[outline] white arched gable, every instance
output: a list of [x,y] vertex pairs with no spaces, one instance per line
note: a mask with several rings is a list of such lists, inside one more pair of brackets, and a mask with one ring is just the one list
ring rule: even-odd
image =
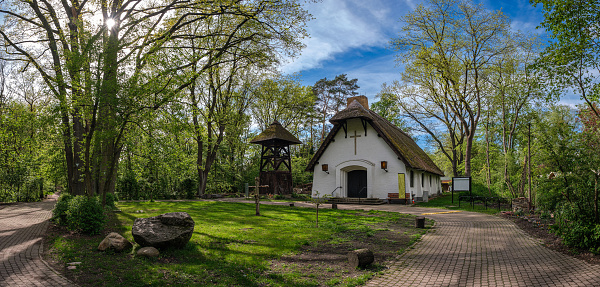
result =
[[355,170],[366,170],[367,174],[367,197],[370,198],[372,197],[373,187],[373,172],[375,165],[374,163],[368,160],[362,159],[355,160],[350,160],[344,161],[340,163],[335,166],[336,172],[336,186],[341,188],[337,189],[331,196],[338,197],[347,197],[347,176],[348,172]]

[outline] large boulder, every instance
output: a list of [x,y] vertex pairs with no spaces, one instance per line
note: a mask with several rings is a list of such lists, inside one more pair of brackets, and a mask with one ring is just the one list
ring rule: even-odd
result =
[[153,217],[147,218],[139,218],[135,220],[132,229],[132,234],[136,243],[143,247],[168,248],[183,248],[192,236],[195,224],[193,220],[189,214],[185,212],[175,212],[173,213],[168,213]]
[[110,249],[112,249],[119,252],[128,249],[132,247],[132,243],[129,242],[129,241],[119,234],[114,232],[112,232],[106,236],[101,242],[98,247],[98,250],[103,251]]

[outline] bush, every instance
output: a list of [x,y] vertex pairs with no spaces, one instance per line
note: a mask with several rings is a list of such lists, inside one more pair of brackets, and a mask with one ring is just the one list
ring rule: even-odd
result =
[[112,209],[116,209],[116,207],[115,202],[118,201],[117,197],[115,194],[111,193],[107,193],[105,197],[105,203],[106,207],[112,210]]
[[579,209],[575,204],[566,203],[561,205],[558,211],[555,215],[556,220],[554,225],[552,227],[555,233],[561,237],[566,245],[590,251],[596,253],[600,252],[600,224],[594,223],[593,217]]
[[73,199],[73,196],[69,194],[62,194],[58,199],[53,210],[52,211],[52,220],[58,224],[61,225],[67,225],[67,211],[69,206],[69,202]]
[[81,195],[75,197],[69,202],[66,219],[68,229],[92,235],[100,233],[105,222],[105,217],[101,203],[97,197],[89,197]]
[[197,191],[197,184],[195,180],[190,178],[185,179],[179,183],[178,192],[179,197],[184,197],[187,199],[192,199],[194,198]]

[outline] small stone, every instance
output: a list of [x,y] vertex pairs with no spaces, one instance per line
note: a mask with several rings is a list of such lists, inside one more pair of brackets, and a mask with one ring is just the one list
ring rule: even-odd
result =
[[71,263],[67,263],[67,265],[79,265],[82,263],[80,262],[69,262]]
[[107,250],[108,249],[114,249],[114,250],[119,252],[130,248],[134,245],[118,233],[113,232],[109,234],[108,234],[98,246],[98,250],[103,251]]
[[159,254],[159,250],[153,247],[143,247],[138,250],[137,253],[138,256],[151,257],[157,257]]
[[67,269],[72,270],[76,269],[78,267],[76,266],[68,266]]

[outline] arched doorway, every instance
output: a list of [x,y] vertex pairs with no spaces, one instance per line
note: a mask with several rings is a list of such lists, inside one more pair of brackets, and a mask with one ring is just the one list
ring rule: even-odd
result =
[[350,198],[367,198],[367,170],[352,170],[347,173],[347,196]]

